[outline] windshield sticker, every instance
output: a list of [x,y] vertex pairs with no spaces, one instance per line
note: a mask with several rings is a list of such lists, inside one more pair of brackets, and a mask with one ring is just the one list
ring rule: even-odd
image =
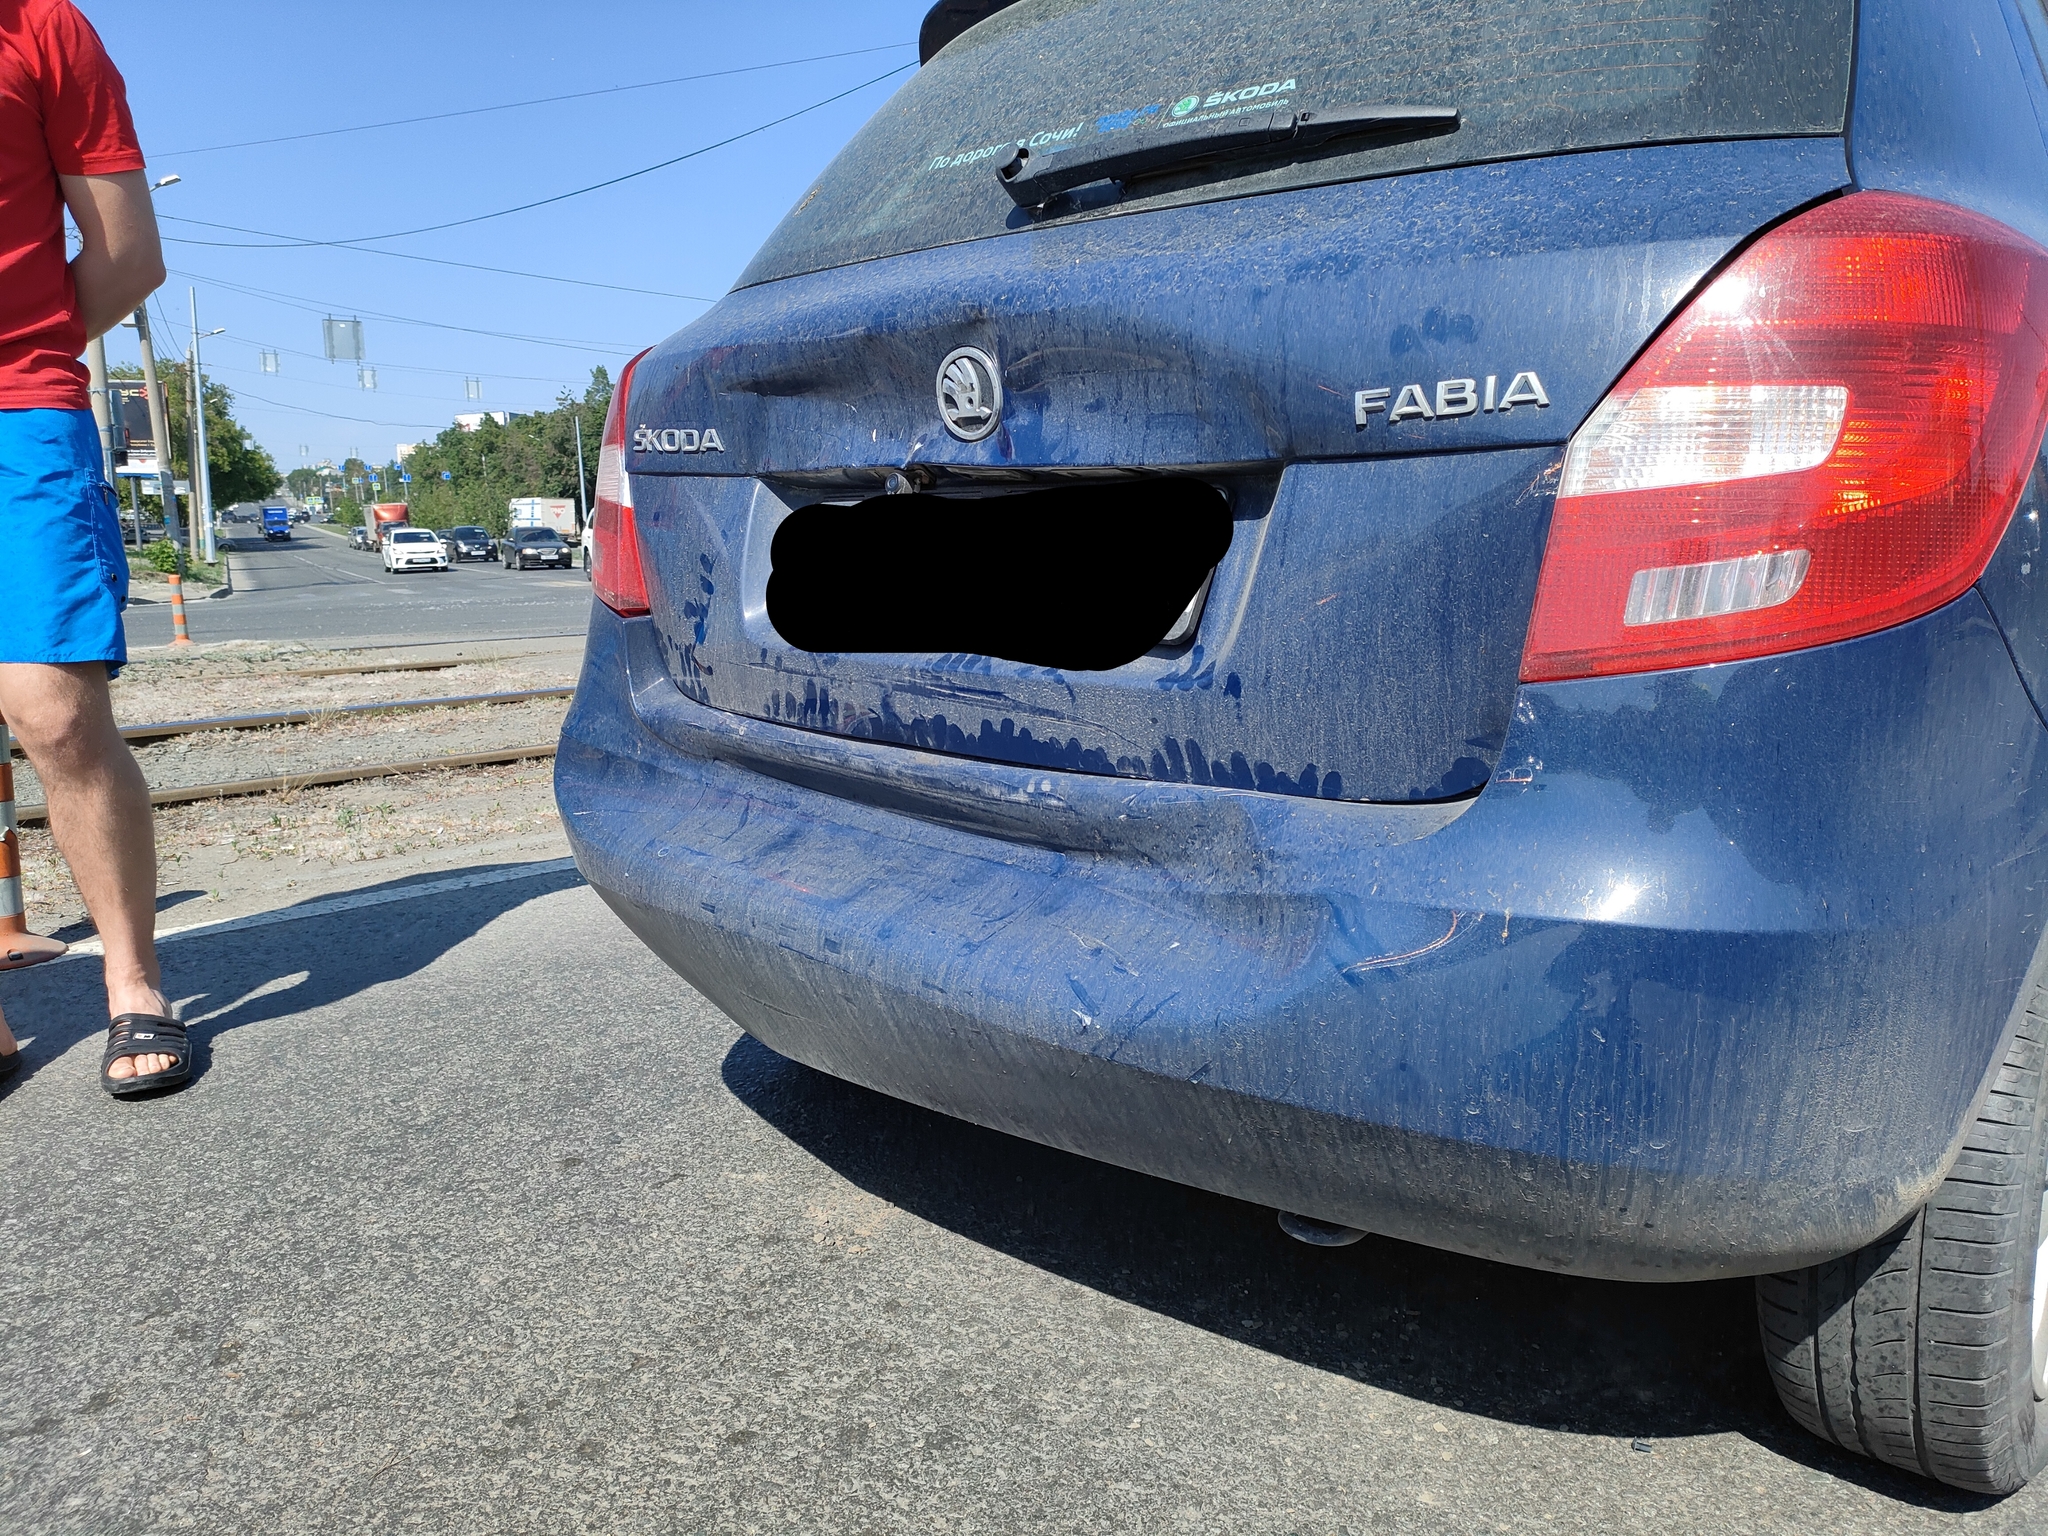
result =
[[[1159,102],[1104,114],[1092,119],[1096,135],[1123,132],[1150,122],[1162,128],[1209,122],[1256,110],[1272,110],[1289,105],[1288,99],[1298,88],[1297,79],[1290,77],[1205,93],[1188,94],[1170,103]],[[927,173],[973,166],[998,156],[1007,157],[1015,148],[1028,148],[1036,157],[1054,154],[1073,148],[1090,123],[1083,121],[953,153],[937,153],[926,164]]]
[[1274,81],[1252,86],[1243,87],[1233,91],[1212,93],[1201,103],[1205,110],[1240,102],[1292,93],[1298,89],[1297,81],[1291,77],[1283,81]]
[[976,164],[998,155],[1007,156],[1017,147],[1028,147],[1035,153],[1051,153],[1070,146],[1072,141],[1088,125],[1084,122],[1058,129],[1041,131],[1024,138],[1003,141],[954,154],[938,154],[927,164],[927,172]]
[[1156,103],[1140,108],[1129,109],[1099,117],[1096,121],[1097,132],[1106,134],[1128,128],[1136,122],[1165,110],[1165,103]]
[[1290,105],[1291,95],[1299,89],[1297,78],[1289,78],[1211,92],[1204,96],[1188,95],[1175,102],[1169,110],[1163,126],[1170,127],[1211,122],[1255,110],[1273,110]]

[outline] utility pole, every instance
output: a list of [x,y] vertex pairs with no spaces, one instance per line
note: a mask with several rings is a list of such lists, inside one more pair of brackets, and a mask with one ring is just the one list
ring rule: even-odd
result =
[[[158,377],[145,300],[134,312],[158,465],[158,488],[165,519],[165,534],[175,547],[181,542],[171,461],[171,447],[167,416],[167,403]],[[184,558],[181,547],[178,554],[179,576],[183,575]]]
[[192,489],[195,497],[194,510],[195,526],[203,529],[201,557],[211,565],[217,556],[204,419],[203,377],[201,369],[200,342],[195,288],[188,289],[191,311],[192,393],[194,424]]
[[196,454],[196,396],[194,383],[197,373],[193,358],[194,347],[189,344],[185,367],[187,375],[187,397],[188,485],[186,505],[189,515],[187,533],[187,555],[189,560],[197,562],[201,557],[198,506],[196,495],[198,476],[196,464],[192,462]]
[[108,372],[104,337],[95,337],[87,345],[90,402],[101,442],[103,475],[110,489],[117,484],[115,473],[113,420],[108,388]]

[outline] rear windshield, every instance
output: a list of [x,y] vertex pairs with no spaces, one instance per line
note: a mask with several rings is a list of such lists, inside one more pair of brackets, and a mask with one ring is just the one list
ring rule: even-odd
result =
[[[871,118],[772,235],[739,280],[741,285],[1024,227],[1408,171],[1573,150],[1721,138],[1840,134],[1844,125],[1851,66],[1852,0],[1209,0],[1021,0],[950,43]],[[1167,135],[1232,114],[1387,104],[1455,106],[1462,122],[1454,133],[1338,143],[1289,158],[1244,159],[1079,193],[1036,215],[1018,209],[995,172],[1017,144],[1030,144],[1034,157],[1110,147],[1104,138]]]

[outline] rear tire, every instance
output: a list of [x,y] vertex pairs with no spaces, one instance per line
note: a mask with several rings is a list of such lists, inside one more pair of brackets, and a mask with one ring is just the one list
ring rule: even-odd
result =
[[2048,1259],[2042,1229],[2048,1210],[2048,1094],[2044,1094],[2044,1063],[2048,1063],[2048,990],[2036,989],[1990,1094],[1975,1119],[1958,1162],[1931,1201],[1900,1230],[1850,1255],[1795,1272],[1757,1278],[1758,1319],[1771,1375],[1785,1408],[1805,1429],[1841,1447],[1970,1491],[2001,1496],[2017,1490],[2048,1463]]

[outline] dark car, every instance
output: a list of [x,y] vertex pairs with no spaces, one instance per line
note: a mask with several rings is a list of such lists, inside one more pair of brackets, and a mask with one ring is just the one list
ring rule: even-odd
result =
[[501,544],[506,570],[553,566],[566,570],[572,568],[572,550],[553,529],[517,529]]
[[472,525],[462,525],[449,528],[442,535],[443,540],[450,548],[453,558],[458,561],[469,559],[488,560],[497,557],[497,545],[486,528]]
[[1668,1281],[1753,1276],[1767,1366],[1792,1417],[1841,1446],[1971,1490],[2010,1492],[2048,1460],[2048,987],[2048,580],[2040,520],[2048,498],[2048,22],[2039,0],[1683,0],[1656,7],[1559,0],[1454,9],[1405,0],[943,2],[927,20],[924,66],[811,186],[724,299],[624,371],[601,448],[590,646],[556,765],[557,796],[582,873],[648,944],[751,1034],[796,1061],[979,1124],[1270,1207],[1309,1241],[1380,1235],[1579,1276]]

